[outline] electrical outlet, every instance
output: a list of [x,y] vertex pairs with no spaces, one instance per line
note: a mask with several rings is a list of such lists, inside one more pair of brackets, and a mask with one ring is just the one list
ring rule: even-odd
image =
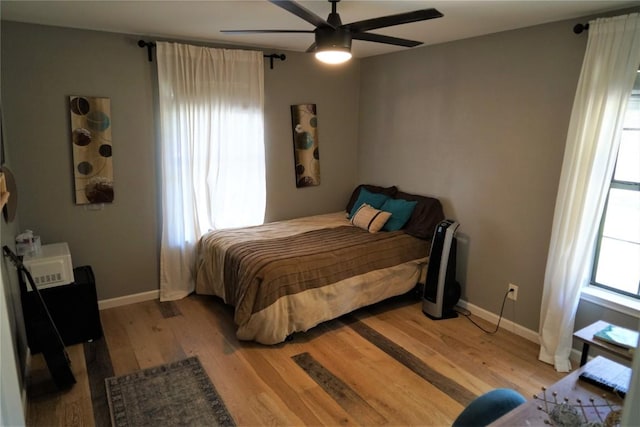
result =
[[516,301],[518,297],[518,286],[514,284],[510,283],[509,282],[508,289],[510,291],[507,296],[510,299]]

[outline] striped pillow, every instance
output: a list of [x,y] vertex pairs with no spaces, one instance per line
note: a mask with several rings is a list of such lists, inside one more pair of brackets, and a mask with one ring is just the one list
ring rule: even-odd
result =
[[365,203],[364,202],[356,211],[350,220],[352,224],[360,228],[367,230],[372,233],[374,233],[380,230],[391,216],[391,213],[376,209]]

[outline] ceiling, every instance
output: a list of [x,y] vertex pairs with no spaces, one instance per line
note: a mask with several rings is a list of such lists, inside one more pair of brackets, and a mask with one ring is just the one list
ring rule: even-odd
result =
[[[312,25],[266,0],[156,1],[152,0],[126,1],[87,0],[81,1],[34,1],[0,0],[0,12],[3,20],[140,35],[150,39],[173,39],[209,42],[304,52],[313,41],[313,34],[255,34],[237,35],[223,34],[219,30],[234,29],[280,29],[313,30]],[[422,1],[342,0],[338,5],[338,11],[344,23],[427,8],[435,8],[444,14],[442,18],[380,29],[371,32],[421,41],[428,45],[556,21],[597,14],[628,7],[640,6],[640,1],[615,1],[542,0],[498,1],[473,0],[469,1],[447,0]],[[352,50],[355,57],[364,57],[399,51],[406,48],[364,41],[354,40]],[[301,0],[303,6],[326,19],[331,9],[330,3],[323,0]]]

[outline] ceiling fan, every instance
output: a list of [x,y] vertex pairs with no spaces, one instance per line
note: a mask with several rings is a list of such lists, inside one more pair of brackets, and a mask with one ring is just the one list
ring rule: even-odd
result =
[[342,24],[341,18],[337,12],[337,3],[341,0],[328,0],[331,4],[331,12],[326,20],[292,0],[267,0],[315,26],[315,30],[273,30],[269,29],[257,30],[221,30],[225,33],[315,33],[315,41],[307,50],[307,52],[315,52],[316,58],[324,62],[335,64],[345,62],[351,58],[351,43],[353,39],[375,42],[407,47],[413,47],[422,44],[422,42],[383,35],[367,32],[370,30],[431,19],[438,18],[444,16],[441,12],[432,8],[369,19],[346,24]]

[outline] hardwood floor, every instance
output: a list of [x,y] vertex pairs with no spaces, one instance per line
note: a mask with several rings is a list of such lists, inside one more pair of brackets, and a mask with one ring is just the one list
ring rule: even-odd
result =
[[[101,311],[104,338],[91,343],[73,345],[68,348],[77,382],[69,391],[59,392],[52,386],[44,363],[39,355],[33,358],[28,390],[27,425],[32,426],[107,426],[110,422],[104,387],[104,378],[197,355],[231,414],[238,425],[449,425],[473,397],[495,388],[510,387],[528,397],[563,377],[551,367],[536,360],[539,346],[502,329],[495,336],[484,333],[465,318],[433,321],[423,315],[418,302],[410,296],[399,297],[322,324],[306,333],[295,334],[290,341],[272,347],[236,340],[231,309],[213,297],[191,296],[180,301],[165,303],[150,301]],[[474,319],[486,328],[493,326],[480,319]]]

